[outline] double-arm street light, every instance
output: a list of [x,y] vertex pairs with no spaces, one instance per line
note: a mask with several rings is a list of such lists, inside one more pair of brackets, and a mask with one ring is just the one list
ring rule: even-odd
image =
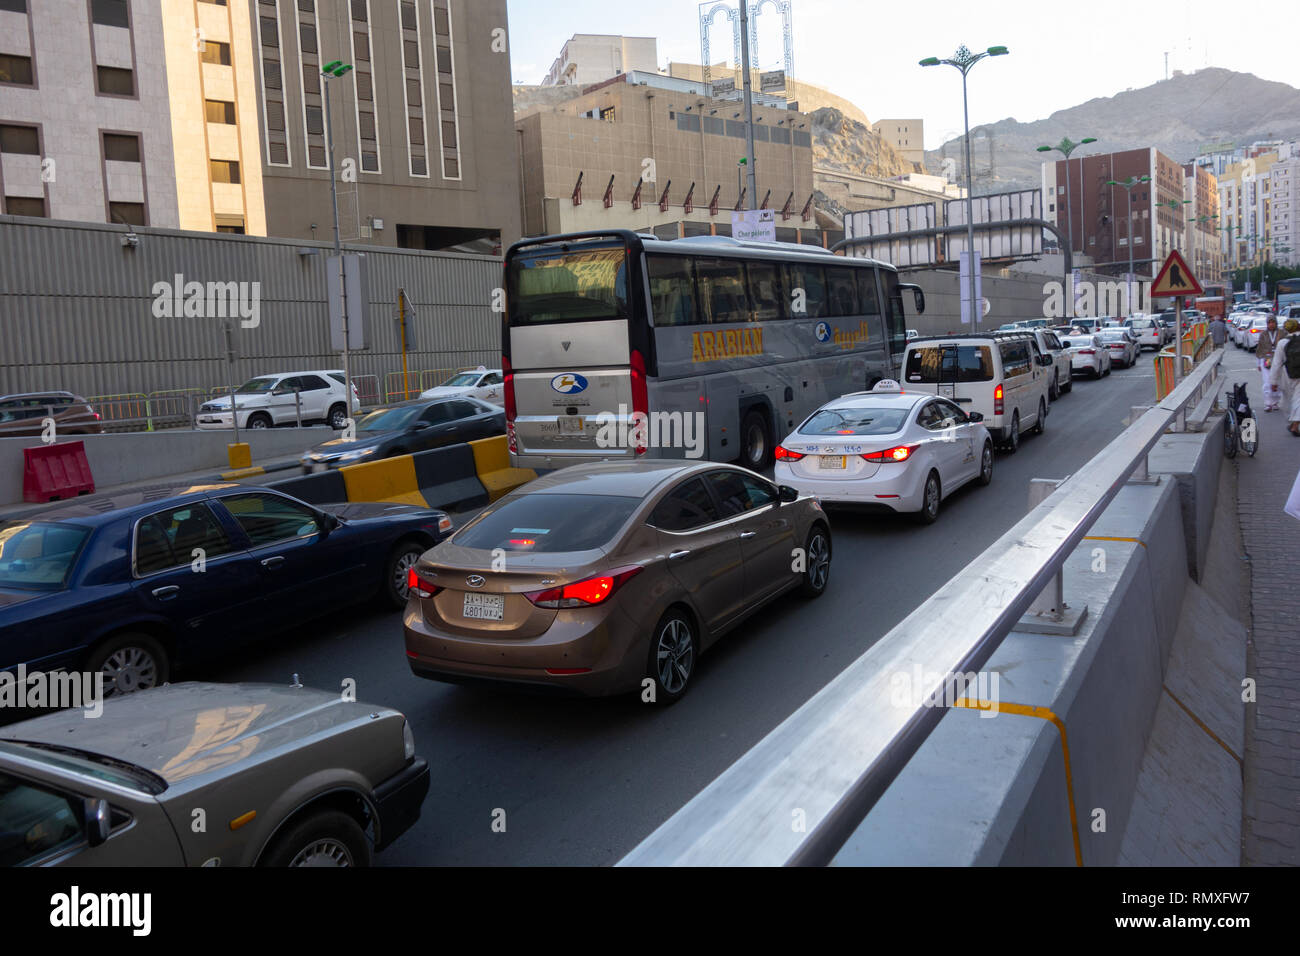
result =
[[969,296],[972,331],[978,330],[979,318],[978,305],[976,301],[976,266],[973,219],[971,152],[968,103],[966,77],[975,64],[986,57],[1006,55],[1009,51],[1005,46],[991,46],[985,52],[973,53],[963,44],[957,50],[952,57],[943,59],[935,57],[928,57],[919,61],[920,66],[948,65],[960,70],[962,77],[962,82],[965,140],[966,182],[967,193],[966,212],[967,221]]
[[344,365],[346,418],[350,420],[352,416],[352,388],[350,372],[349,333],[347,294],[344,267],[341,246],[334,153],[334,143],[332,133],[332,118],[330,104],[330,79],[343,77],[354,68],[350,65],[337,60],[324,65],[321,72],[324,92],[325,126],[328,150],[332,205],[333,209],[334,249],[340,272],[338,279],[340,284],[342,315],[343,367]]
[[1070,175],[1070,167],[1069,160],[1072,152],[1080,146],[1093,143],[1098,140],[1094,137],[1085,137],[1077,143],[1064,136],[1060,143],[1054,146],[1045,145],[1037,147],[1037,152],[1047,152],[1054,151],[1059,152],[1065,157],[1067,182],[1065,197],[1069,240],[1070,246],[1074,248],[1073,238]]
[[1115,187],[1124,188],[1128,197],[1127,206],[1128,236],[1127,241],[1129,257],[1129,263],[1126,287],[1127,293],[1126,306],[1131,313],[1132,307],[1132,285],[1134,274],[1133,234],[1131,201],[1132,189],[1141,184],[1146,184],[1151,181],[1149,176],[1144,175],[1140,177],[1130,177],[1123,182],[1110,180],[1105,184]]

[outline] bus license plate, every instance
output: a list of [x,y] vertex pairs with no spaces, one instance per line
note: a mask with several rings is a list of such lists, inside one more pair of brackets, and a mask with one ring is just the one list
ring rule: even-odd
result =
[[562,416],[557,419],[559,435],[582,435],[584,431],[584,421],[582,417],[576,416]]
[[819,456],[821,469],[837,469],[842,470],[846,468],[846,456],[833,456],[823,455]]
[[467,593],[464,595],[463,616],[468,619],[503,621],[504,603],[504,595]]

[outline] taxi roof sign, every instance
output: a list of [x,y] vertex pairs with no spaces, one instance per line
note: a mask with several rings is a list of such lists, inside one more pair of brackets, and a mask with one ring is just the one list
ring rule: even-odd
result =
[[903,389],[899,382],[889,379],[882,379],[872,388],[872,392],[881,392],[902,393]]
[[1187,295],[1201,295],[1204,290],[1181,256],[1176,250],[1172,250],[1162,266],[1149,292],[1150,298],[1175,297]]

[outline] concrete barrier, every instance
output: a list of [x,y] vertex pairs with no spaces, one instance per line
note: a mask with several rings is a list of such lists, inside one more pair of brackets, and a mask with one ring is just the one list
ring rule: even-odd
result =
[[[227,445],[232,440],[232,431],[178,430],[75,436],[75,440],[83,442],[87,459],[97,488],[103,489],[207,469],[228,468]],[[324,426],[296,429],[241,430],[240,437],[250,445],[253,462],[261,463],[288,456],[295,456],[328,437],[333,432]],[[0,437],[0,505],[22,503],[23,449],[42,445],[37,437]]]
[[[1179,469],[1150,484],[1126,484],[1064,567],[1066,605],[1089,609],[1074,637],[1012,632],[984,667],[989,683],[996,676],[997,713],[975,708],[971,698],[952,708],[835,858],[835,865],[1111,865],[1140,862],[1219,862],[1234,843],[1233,804],[1239,829],[1241,791],[1230,787],[1233,744],[1240,740],[1240,707],[1230,699],[1236,662],[1244,651],[1244,631],[1197,623],[1223,621],[1207,609],[1209,599],[1191,579],[1193,547],[1184,536],[1190,526],[1208,548],[1209,528],[1198,529],[1195,517],[1202,502],[1213,504],[1219,475],[1220,433],[1214,429],[1202,434],[1167,436],[1164,456],[1151,455],[1152,476],[1165,467]],[[1164,807],[1187,825],[1178,853],[1161,854],[1148,837]]]
[[388,501],[453,510],[462,510],[487,504],[537,476],[533,470],[509,467],[504,436],[366,463],[346,466],[334,471],[281,480],[269,484],[275,488],[314,504],[323,504],[333,501]]

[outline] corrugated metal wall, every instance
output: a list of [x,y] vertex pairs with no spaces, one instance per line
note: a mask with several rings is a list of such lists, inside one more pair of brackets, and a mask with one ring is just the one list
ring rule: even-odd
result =
[[[81,223],[43,222],[0,215],[0,393],[64,388],[88,397],[187,388],[211,389],[228,381],[220,317],[154,317],[155,283],[183,275],[185,282],[260,282],[260,324],[253,329],[236,325],[236,382],[261,373],[302,368],[341,368],[340,355],[330,351],[324,272],[330,244],[140,228],[136,248],[123,247],[124,227]],[[415,344],[408,344],[408,367],[413,371],[500,363],[500,315],[491,310],[493,290],[503,283],[499,258],[357,246],[369,256],[369,350],[353,353],[352,375],[376,375],[383,390],[386,375],[401,371],[396,291],[403,286],[416,314],[409,324]],[[307,248],[322,254],[302,255]]]

